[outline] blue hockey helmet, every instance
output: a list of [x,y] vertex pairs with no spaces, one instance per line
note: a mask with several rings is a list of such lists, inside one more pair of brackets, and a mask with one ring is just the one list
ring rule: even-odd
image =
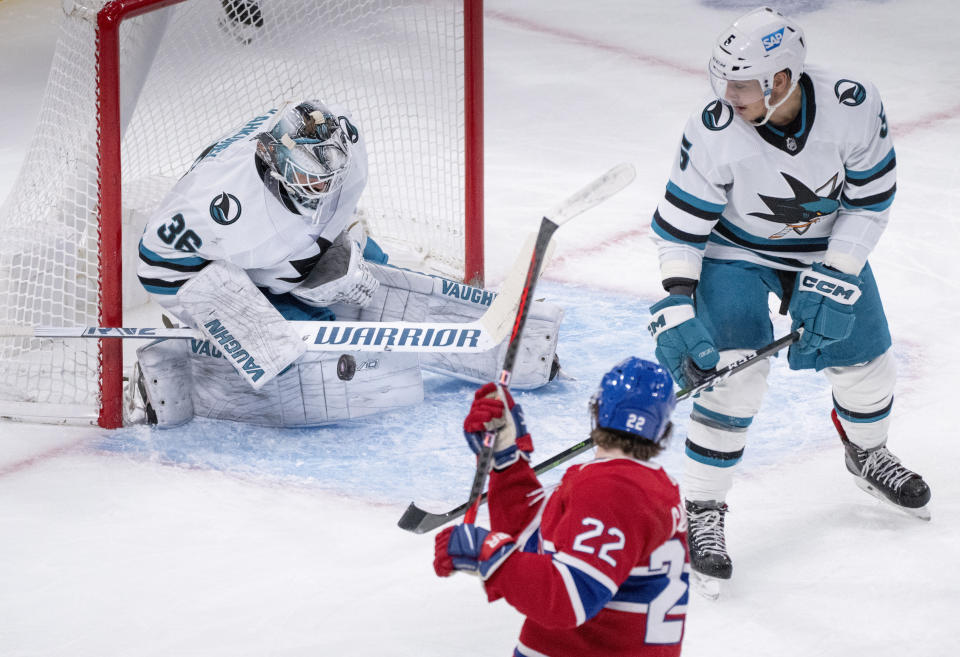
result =
[[596,427],[634,434],[658,444],[665,438],[672,414],[677,402],[670,374],[658,364],[635,357],[630,357],[619,363],[606,373],[591,401],[596,407]]
[[258,136],[259,145],[258,153],[271,170],[272,176],[289,191],[296,201],[310,209],[315,209],[320,198],[338,190],[342,185],[351,160],[351,146],[358,141],[358,132],[346,117],[336,115],[319,100],[307,100],[297,104],[289,103],[276,111],[275,121],[269,129]]

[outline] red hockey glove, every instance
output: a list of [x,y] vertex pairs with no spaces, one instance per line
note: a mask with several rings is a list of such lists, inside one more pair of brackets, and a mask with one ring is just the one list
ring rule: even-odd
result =
[[532,439],[525,426],[522,407],[515,403],[507,387],[501,387],[509,413],[504,413],[504,401],[497,396],[497,386],[493,383],[488,383],[475,392],[474,401],[464,423],[464,434],[468,445],[475,454],[480,454],[486,430],[495,433],[493,470],[503,470],[522,458],[529,461],[529,455],[533,450]]
[[434,570],[439,577],[448,577],[455,571],[461,571],[479,575],[482,580],[487,580],[513,551],[516,546],[513,536],[502,532],[490,532],[486,529],[469,524],[461,524],[445,529],[437,534],[435,541],[435,551]]

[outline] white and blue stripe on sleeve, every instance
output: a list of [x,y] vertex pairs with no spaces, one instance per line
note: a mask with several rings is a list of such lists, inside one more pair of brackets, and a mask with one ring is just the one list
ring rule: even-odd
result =
[[669,180],[664,197],[664,202],[660,203],[653,216],[652,227],[656,235],[668,241],[688,245],[703,251],[706,245],[710,234],[715,224],[719,219],[725,205],[711,202],[700,198],[682,189],[672,181]]

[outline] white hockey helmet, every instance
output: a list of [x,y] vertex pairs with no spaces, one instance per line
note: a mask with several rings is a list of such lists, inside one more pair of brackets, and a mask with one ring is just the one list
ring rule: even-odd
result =
[[358,131],[345,116],[336,116],[320,100],[307,100],[297,104],[288,103],[276,110],[275,121],[266,131],[258,135],[258,155],[270,169],[271,176],[284,186],[298,204],[310,210],[315,210],[321,198],[338,190],[342,185],[351,161],[351,148],[358,140]]
[[[788,98],[795,88],[803,71],[806,49],[804,33],[799,25],[776,10],[768,7],[760,7],[739,18],[721,34],[716,43],[708,67],[713,90],[722,101],[729,103],[728,90],[733,94],[735,86],[746,90],[739,104],[749,104],[762,98],[767,109],[766,115],[758,125],[765,123],[776,108]],[[775,103],[770,102],[775,74],[786,69],[790,74],[790,86],[788,92]],[[750,87],[739,83],[756,80],[760,86],[753,85],[754,95],[749,92]]]

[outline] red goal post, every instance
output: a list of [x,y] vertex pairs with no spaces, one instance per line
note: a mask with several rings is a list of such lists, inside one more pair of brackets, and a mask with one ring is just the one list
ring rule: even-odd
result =
[[[122,326],[124,312],[142,292],[131,282],[140,221],[204,146],[238,122],[287,98],[319,97],[347,107],[365,132],[370,150],[370,182],[360,207],[371,233],[401,262],[476,283],[483,282],[483,0],[63,0],[64,17],[36,136],[14,191],[0,209],[0,230],[20,232],[16,248],[0,249],[0,277],[9,276],[9,284],[0,284],[0,324]],[[123,347],[120,340],[102,340],[95,350],[72,341],[0,338],[0,416],[39,421],[92,422],[111,428],[122,425]],[[64,183],[60,196],[40,197],[35,178],[53,170]],[[51,138],[67,113],[79,113],[78,127]],[[74,153],[70,135],[86,130],[85,112],[91,113],[93,135],[75,135],[80,144]],[[30,199],[39,199],[44,210],[32,218]],[[43,223],[31,242],[29,226],[38,220]]]

